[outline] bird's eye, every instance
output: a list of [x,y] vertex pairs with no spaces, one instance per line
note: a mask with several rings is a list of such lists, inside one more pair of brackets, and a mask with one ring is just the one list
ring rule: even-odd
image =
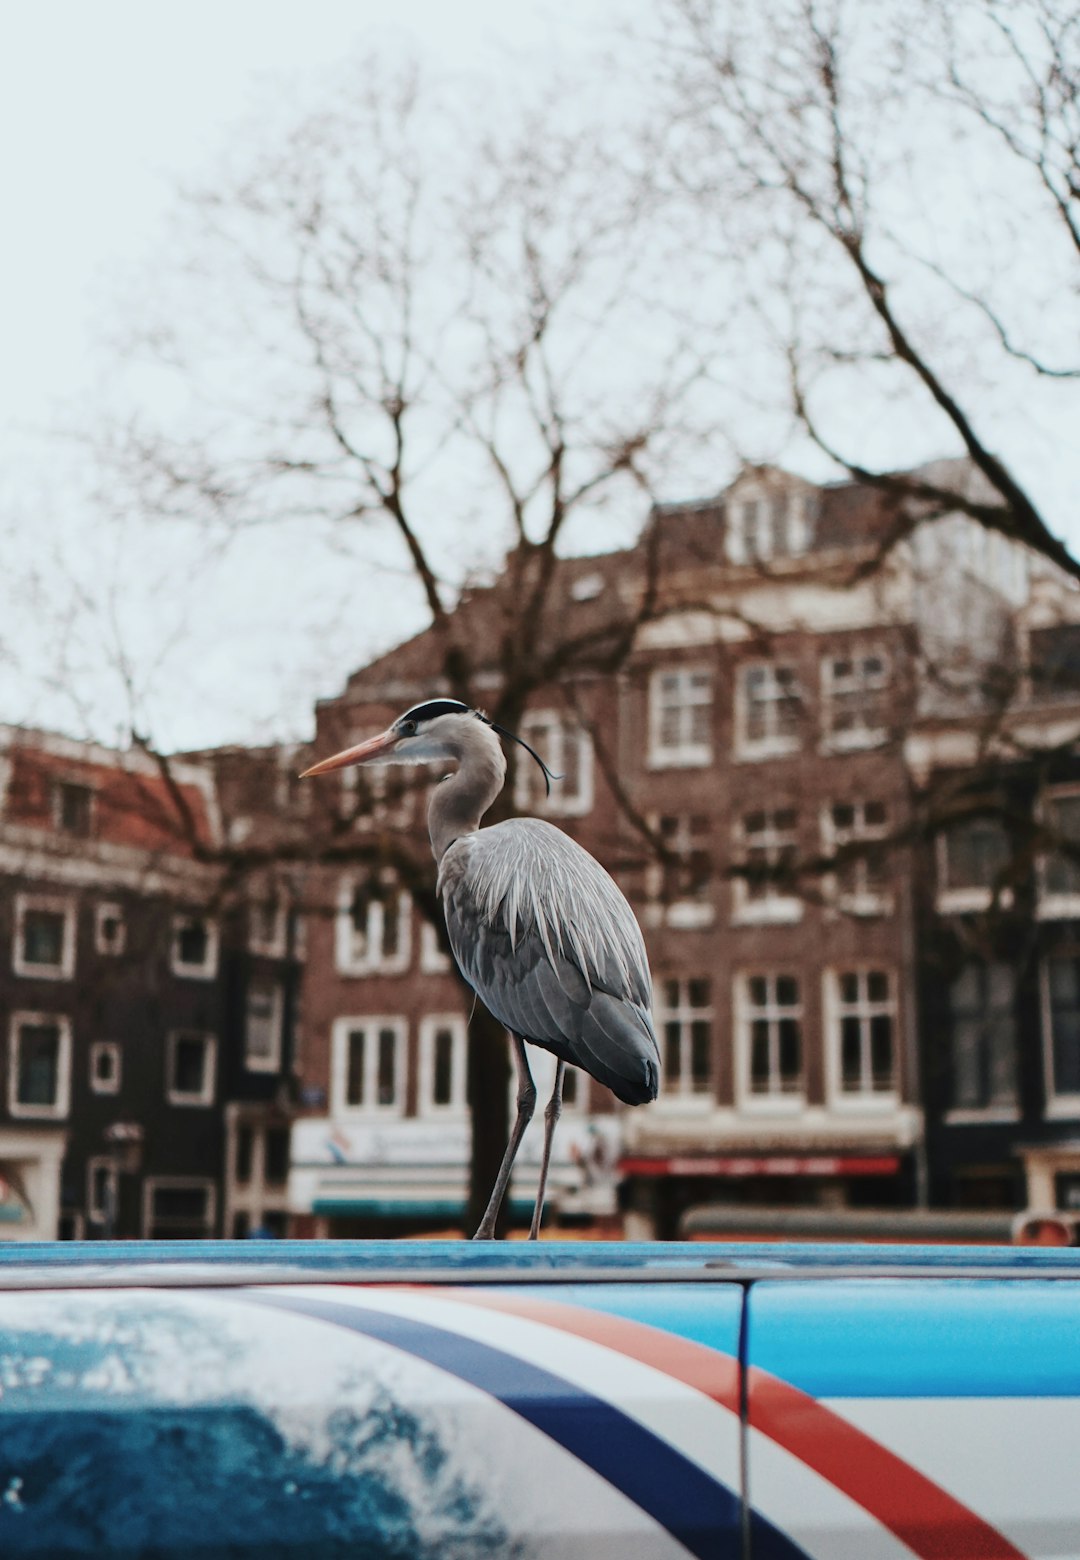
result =
[[414,735],[417,731],[417,722],[414,720],[407,720],[402,723],[401,729],[404,735]]

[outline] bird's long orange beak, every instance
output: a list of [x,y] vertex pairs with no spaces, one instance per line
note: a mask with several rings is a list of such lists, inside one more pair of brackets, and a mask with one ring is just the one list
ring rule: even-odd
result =
[[400,739],[393,730],[388,730],[359,744],[321,761],[302,773],[300,778],[305,778],[368,762],[392,751],[397,745]]

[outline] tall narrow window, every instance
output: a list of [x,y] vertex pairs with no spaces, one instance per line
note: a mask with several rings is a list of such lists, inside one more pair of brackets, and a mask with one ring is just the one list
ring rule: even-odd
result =
[[1042,806],[1042,824],[1049,845],[1040,861],[1040,880],[1039,913],[1041,917],[1063,916],[1074,917],[1080,912],[1080,791],[1047,796]]
[[466,1028],[464,1018],[458,1014],[427,1016],[421,1021],[419,1035],[419,1109],[421,1114],[464,1113],[466,1108]]
[[707,978],[671,979],[660,982],[657,1018],[662,1047],[662,1065],[665,1096],[709,1095],[712,1090],[712,1037],[713,1017],[711,983]]
[[57,897],[19,894],[16,898],[16,921],[13,969],[17,975],[51,979],[71,979],[75,969],[75,900]]
[[401,887],[391,870],[368,873],[358,878],[343,880],[340,890],[336,940],[337,966],[342,973],[360,975],[372,973],[402,973],[408,968],[411,951],[411,898]]
[[828,657],[823,661],[822,672],[826,733],[832,745],[838,747],[868,746],[881,742],[888,734],[889,713],[887,704],[889,676],[888,662],[882,652],[874,651],[841,657]]
[[876,800],[837,802],[828,808],[822,820],[825,852],[836,861],[833,874],[837,904],[850,915],[881,915],[890,909],[889,888],[890,884],[885,847],[889,826],[888,811],[884,803]]
[[216,922],[200,913],[184,913],[173,916],[171,966],[176,975],[198,979],[211,979],[216,976],[218,964],[218,931]]
[[802,1050],[802,1006],[798,979],[786,974],[755,973],[744,977],[741,983],[741,1039],[745,1060],[749,1097],[756,1099],[779,1099],[800,1097],[803,1091]]
[[952,1084],[952,1108],[961,1111],[1013,1110],[1017,1103],[1017,1043],[1015,1001],[1015,972],[1003,962],[972,962],[965,967],[950,987]]
[[555,711],[529,711],[522,722],[522,737],[536,750],[552,772],[560,776],[548,796],[543,774],[527,754],[521,754],[515,770],[515,804],[522,810],[558,815],[583,815],[591,810],[593,801],[592,746],[588,732]]
[[1046,1053],[1048,1066],[1047,1093],[1051,1108],[1067,1103],[1071,1113],[1080,1113],[1080,956],[1074,951],[1050,956],[1045,962],[1043,974]]
[[708,669],[683,669],[653,672],[649,692],[650,763],[656,767],[698,766],[708,764],[712,757],[712,676]]
[[757,810],[743,816],[738,836],[742,869],[734,881],[734,907],[736,921],[788,922],[801,918],[802,906],[794,875],[797,852],[797,812],[792,808]]
[[393,1018],[338,1019],[333,1026],[331,1064],[331,1109],[333,1114],[401,1113],[404,1105],[404,1054],[405,1020]]
[[886,971],[859,969],[838,972],[833,978],[833,1042],[837,1064],[835,1071],[841,1097],[845,1099],[894,1094],[896,1089],[895,1068],[895,1005],[890,974]]
[[713,876],[709,818],[703,814],[666,814],[654,816],[651,821],[666,853],[666,859],[655,859],[646,866],[644,883],[645,897],[654,913],[652,925],[664,920],[673,927],[698,927],[711,924],[713,917]]
[[740,756],[748,758],[776,756],[796,751],[800,743],[802,700],[795,672],[791,666],[770,664],[749,665],[742,667],[739,674],[737,708],[737,740]]
[[180,1031],[169,1035],[167,1046],[167,1078],[166,1095],[169,1103],[176,1105],[203,1106],[213,1103],[215,1080],[216,1041],[212,1035]]
[[56,806],[57,826],[61,832],[80,838],[89,837],[92,831],[93,790],[88,786],[70,782],[60,782],[57,787]]
[[249,980],[247,991],[245,1034],[245,1065],[250,1071],[274,1072],[281,1066],[284,1008],[284,995],[281,982],[269,976],[254,976]]
[[955,822],[938,838],[938,909],[944,913],[982,910],[990,906],[995,892],[999,891],[1010,860],[1009,840],[1002,821],[992,816],[979,816]]
[[17,1117],[59,1118],[68,1115],[70,1093],[71,1029],[67,1018],[31,1013],[14,1013],[11,1022],[11,1051],[8,1072],[8,1105],[11,1115]]

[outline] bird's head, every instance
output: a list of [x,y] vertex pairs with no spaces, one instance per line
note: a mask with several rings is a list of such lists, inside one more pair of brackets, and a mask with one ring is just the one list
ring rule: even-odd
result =
[[489,720],[487,716],[458,700],[439,697],[412,707],[383,732],[320,762],[303,772],[301,779],[357,765],[376,764],[416,764],[450,759],[461,762],[478,748],[488,746],[497,734],[518,743],[530,753],[544,773],[548,791],[553,776],[538,754],[520,738]]

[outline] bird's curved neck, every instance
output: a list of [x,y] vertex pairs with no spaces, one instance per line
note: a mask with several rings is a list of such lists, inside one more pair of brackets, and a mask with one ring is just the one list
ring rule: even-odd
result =
[[458,769],[435,786],[428,809],[428,826],[435,861],[440,861],[454,840],[477,829],[483,816],[502,789],[506,773],[506,760],[497,738],[492,733],[489,740],[472,744],[460,756]]

